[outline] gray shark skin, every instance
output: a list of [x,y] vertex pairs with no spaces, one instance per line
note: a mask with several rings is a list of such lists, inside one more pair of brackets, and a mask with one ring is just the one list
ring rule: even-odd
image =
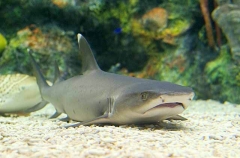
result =
[[49,87],[30,52],[31,61],[37,80],[41,94],[43,100],[47,101],[53,104],[57,112],[52,116],[56,118],[59,114],[64,113],[71,119],[80,122],[66,127],[73,127],[81,125],[102,124],[116,124],[114,125],[131,124],[155,123],[165,119],[177,119],[184,120],[184,118],[178,115],[184,111],[194,96],[193,90],[191,88],[182,86],[167,82],[162,82],[154,80],[136,78],[105,72],[100,69],[93,55],[91,48],[85,38],[80,34],[78,34],[78,38],[79,50],[82,55],[82,75],[73,77],[64,81],[58,80],[53,86]]

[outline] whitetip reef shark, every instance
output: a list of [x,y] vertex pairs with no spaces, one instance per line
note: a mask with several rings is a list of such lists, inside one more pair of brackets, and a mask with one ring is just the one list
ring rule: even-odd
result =
[[79,122],[65,127],[75,127],[80,125],[103,124],[112,124],[116,125],[154,123],[167,119],[177,119],[182,120],[186,119],[178,115],[184,111],[194,96],[192,88],[182,86],[167,82],[162,82],[154,80],[136,78],[105,72],[100,69],[96,61],[89,45],[85,38],[81,34],[77,34],[78,40],[79,50],[82,55],[82,74],[63,81],[57,80],[53,86],[48,85],[41,72],[31,53],[29,53],[34,72],[36,76],[42,98],[44,100],[53,104],[56,110],[54,117],[56,117],[63,113],[67,114],[68,118]]

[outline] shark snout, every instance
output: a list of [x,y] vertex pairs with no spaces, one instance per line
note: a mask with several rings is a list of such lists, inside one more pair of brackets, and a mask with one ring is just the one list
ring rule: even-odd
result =
[[162,104],[167,103],[174,103],[181,104],[185,110],[188,107],[191,101],[192,99],[193,101],[194,96],[194,92],[190,92],[192,93],[174,94],[166,95],[168,94],[162,95],[160,97],[161,101],[162,99]]
[[180,93],[162,94],[160,95],[156,98],[150,101],[142,106],[135,108],[135,111],[139,113],[145,113],[150,111],[151,110],[159,108],[168,108],[172,109],[176,107],[180,108],[181,106],[182,111],[186,109],[189,105],[194,96],[194,93],[192,92],[188,93]]

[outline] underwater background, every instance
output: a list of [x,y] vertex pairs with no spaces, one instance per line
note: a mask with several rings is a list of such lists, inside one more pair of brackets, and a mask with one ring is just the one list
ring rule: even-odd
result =
[[27,50],[29,48],[33,51],[35,57],[47,79],[52,81],[54,74],[54,60],[58,62],[63,78],[68,78],[80,74],[81,60],[78,50],[76,34],[80,33],[84,35],[90,44],[92,48],[99,66],[105,71],[143,78],[147,78],[167,81],[194,88],[196,95],[195,99],[214,99],[222,102],[227,101],[239,104],[240,98],[240,0],[187,0],[183,1],[175,0],[122,0],[116,1],[98,0],[0,0],[0,75],[17,73],[28,74],[32,75],[32,70]]

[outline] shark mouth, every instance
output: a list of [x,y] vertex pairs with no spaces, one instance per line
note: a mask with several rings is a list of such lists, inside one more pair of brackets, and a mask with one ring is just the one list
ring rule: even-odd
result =
[[185,109],[184,105],[182,103],[178,102],[174,102],[170,103],[166,103],[160,104],[156,106],[155,106],[148,110],[144,112],[144,114],[154,111],[156,111],[158,108],[160,110],[162,108],[168,108],[172,109],[177,107],[181,107],[182,111]]
[[183,112],[188,106],[194,95],[193,94],[195,93],[189,93],[191,94],[175,95],[161,95],[161,96],[157,98],[152,100],[146,104],[140,107],[137,111],[142,114],[146,117],[157,116],[161,116],[165,117],[170,116],[174,116],[179,114]]
[[178,102],[174,102],[176,103],[168,103],[160,104],[154,107],[154,108],[163,107],[173,108],[180,105],[181,106],[184,108],[183,104]]

